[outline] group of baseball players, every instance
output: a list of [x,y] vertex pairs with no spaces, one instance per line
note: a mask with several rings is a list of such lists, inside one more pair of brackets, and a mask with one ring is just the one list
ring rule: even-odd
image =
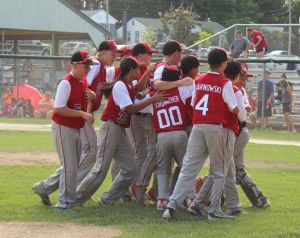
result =
[[[71,60],[72,70],[59,82],[55,99],[53,116],[52,133],[61,165],[55,172],[46,179],[33,185],[34,192],[40,196],[43,204],[51,206],[50,194],[59,189],[59,199],[54,209],[63,212],[70,211],[92,199],[93,195],[103,183],[110,169],[113,180],[108,190],[103,193],[97,202],[101,204],[112,205],[122,198],[124,203],[133,199],[141,206],[146,206],[146,198],[155,203],[157,211],[163,211],[163,218],[171,220],[180,209],[184,209],[201,219],[231,219],[238,215],[245,214],[242,210],[237,189],[238,183],[254,207],[265,208],[271,204],[245,170],[244,151],[249,139],[249,134],[246,124],[247,113],[251,110],[244,87],[249,76],[246,66],[228,58],[227,53],[221,48],[213,49],[208,56],[208,62],[210,69],[207,73],[199,74],[199,60],[191,54],[182,58],[183,47],[175,40],[168,41],[163,48],[164,61],[150,64],[155,51],[146,43],[138,43],[132,48],[125,48],[118,50],[113,40],[105,40],[99,45],[96,57],[91,57],[84,49],[74,53]],[[97,137],[93,124],[95,112],[99,109],[104,96],[108,99],[101,116],[102,123]],[[209,174],[203,178],[197,176],[209,157]],[[120,66],[113,66],[117,54],[121,56]],[[153,181],[150,188],[151,177]]]

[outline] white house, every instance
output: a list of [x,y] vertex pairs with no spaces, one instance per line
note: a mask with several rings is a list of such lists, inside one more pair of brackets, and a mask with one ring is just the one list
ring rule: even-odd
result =
[[[133,18],[127,22],[127,35],[126,44],[135,44],[141,41],[142,41],[143,35],[146,31],[147,27],[151,26],[153,28],[156,38],[156,42],[165,42],[169,39],[168,38],[165,33],[162,33],[163,29],[163,24],[161,20],[157,18],[143,18],[135,17]],[[117,29],[117,38],[122,38],[123,34],[123,26]]]
[[[107,19],[106,11],[102,9],[97,9],[99,10],[82,10],[82,14],[83,13],[101,26],[105,29],[106,29]],[[111,34],[113,39],[116,39],[116,25],[118,21],[117,19],[116,19],[112,16],[108,14],[108,20],[109,28],[107,29]]]

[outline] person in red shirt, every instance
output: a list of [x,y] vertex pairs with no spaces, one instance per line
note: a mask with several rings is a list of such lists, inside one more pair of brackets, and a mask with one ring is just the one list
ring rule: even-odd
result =
[[101,201],[105,204],[113,204],[125,194],[135,178],[136,168],[134,157],[134,153],[125,130],[130,126],[131,115],[139,111],[157,101],[161,101],[165,95],[161,93],[156,93],[150,98],[138,104],[133,103],[135,93],[139,92],[146,82],[146,80],[140,80],[134,87],[132,81],[136,80],[140,74],[139,65],[136,59],[132,57],[128,57],[123,60],[120,65],[121,74],[119,79],[114,85],[101,118],[102,122],[98,139],[98,150],[95,164],[87,176],[78,187],[76,196],[78,203],[83,204],[96,192],[103,182],[109,170],[113,157],[122,169],[107,191],[102,194]]
[[[76,201],[77,174],[80,161],[81,144],[80,135],[80,129],[84,127],[85,122],[93,125],[94,119],[92,114],[86,112],[88,103],[86,96],[87,85],[84,80],[90,69],[90,65],[94,64],[88,53],[88,52],[81,50],[73,54],[71,61],[72,65],[72,71],[65,76],[60,82],[58,86],[54,104],[54,108],[52,118],[53,122],[52,127],[52,132],[59,158],[62,165],[61,172],[59,169],[59,200],[55,207],[59,211],[65,211],[69,209],[72,209]],[[34,184],[33,189],[38,195],[40,195],[43,201],[45,200],[44,196],[49,197],[38,190],[38,184]],[[51,204],[49,199],[48,203]]]
[[[187,126],[186,105],[187,99],[192,96],[193,89],[193,85],[177,87],[169,90],[162,91],[169,95],[163,99],[165,100],[153,104],[153,123],[157,137],[157,171],[156,171],[158,187],[158,196],[157,209],[158,211],[166,209],[167,202],[171,189],[170,182],[172,167],[172,160],[174,159],[179,169],[182,167],[182,162],[186,149],[188,137],[187,134]],[[163,71],[161,80],[169,82],[180,80],[181,76],[180,70],[175,66],[165,66]]]
[[259,58],[263,58],[267,50],[268,45],[265,37],[261,32],[252,28],[248,28],[247,31],[248,34],[251,39],[252,45],[256,51],[256,57]]
[[[210,182],[212,182],[212,194],[208,217],[210,219],[220,219],[233,218],[221,212],[220,206],[221,202],[221,196],[224,186],[226,171],[226,164],[227,157],[224,153],[224,146],[225,144],[222,124],[226,123],[225,114],[228,110],[237,115],[238,111],[237,103],[235,98],[231,81],[222,75],[227,65],[228,58],[226,53],[223,49],[217,48],[208,53],[208,62],[210,66],[210,71],[196,78],[195,83],[192,100],[193,110],[193,128],[188,143],[186,153],[183,160],[183,165],[181,170],[175,187],[163,216],[166,219],[173,219],[178,207],[181,206],[187,194],[194,185],[196,177],[203,166],[208,156],[210,157],[210,175],[213,180],[207,180],[201,189],[200,194],[202,190],[211,186]],[[203,209],[198,206],[197,198],[187,210],[196,215],[201,219],[206,219],[207,217]]]

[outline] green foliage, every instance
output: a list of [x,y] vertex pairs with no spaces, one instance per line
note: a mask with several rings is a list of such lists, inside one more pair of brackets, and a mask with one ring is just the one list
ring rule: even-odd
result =
[[191,28],[192,30],[196,25],[199,18],[197,14],[195,13],[191,7],[184,7],[182,4],[177,7],[173,7],[173,6],[166,12],[164,14],[160,14],[164,27],[165,31],[171,35],[171,38],[188,45],[194,42],[195,41],[191,38],[194,38],[194,36],[191,32]]
[[[199,35],[199,39],[196,41],[199,41],[205,39],[210,36],[211,36],[211,34],[205,31],[202,31],[198,33]],[[210,46],[211,44],[212,43],[208,40],[205,41],[200,45],[204,48],[206,48]]]
[[153,47],[153,45],[154,47],[156,43],[155,39],[156,39],[154,30],[152,26],[148,26],[147,25],[146,30],[142,35],[142,41],[146,42],[147,43]]

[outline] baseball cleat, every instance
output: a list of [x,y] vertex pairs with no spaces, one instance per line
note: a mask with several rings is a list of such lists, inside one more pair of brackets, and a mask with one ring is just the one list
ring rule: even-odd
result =
[[153,188],[150,188],[146,193],[146,197],[150,200],[155,204],[157,203],[157,197],[155,196]]
[[266,208],[271,206],[271,204],[269,200],[267,198],[267,201],[263,204],[262,208]]
[[211,220],[215,220],[230,219],[234,219],[234,216],[232,216],[225,214],[222,212],[215,212],[213,213],[208,213],[208,219]]
[[204,220],[208,218],[206,212],[201,208],[198,206],[195,205],[188,207],[187,211],[192,214],[196,216],[198,216],[196,217],[202,220]]
[[124,203],[128,203],[132,201],[132,199],[131,194],[127,193],[129,194],[125,194],[123,197],[123,201]]
[[237,210],[227,212],[227,215],[232,216],[237,216],[246,215],[247,213],[241,209],[237,209]]
[[41,192],[39,188],[40,183],[37,183],[33,185],[32,188],[35,193],[41,198],[41,202],[45,205],[47,206],[51,206],[52,205],[50,199],[48,195]]
[[183,203],[183,207],[186,209],[188,209],[192,204],[195,199],[195,197],[189,197],[185,199]]
[[157,206],[157,211],[161,211],[166,209],[167,207],[167,200],[165,199],[158,199]]
[[167,208],[164,212],[162,216],[162,218],[167,219],[169,220],[174,219],[176,211],[175,213],[175,210],[172,208]]
[[142,206],[146,206],[145,201],[145,189],[143,187],[135,186],[137,185],[132,185],[130,191],[131,189],[131,193],[135,199],[138,204]]

